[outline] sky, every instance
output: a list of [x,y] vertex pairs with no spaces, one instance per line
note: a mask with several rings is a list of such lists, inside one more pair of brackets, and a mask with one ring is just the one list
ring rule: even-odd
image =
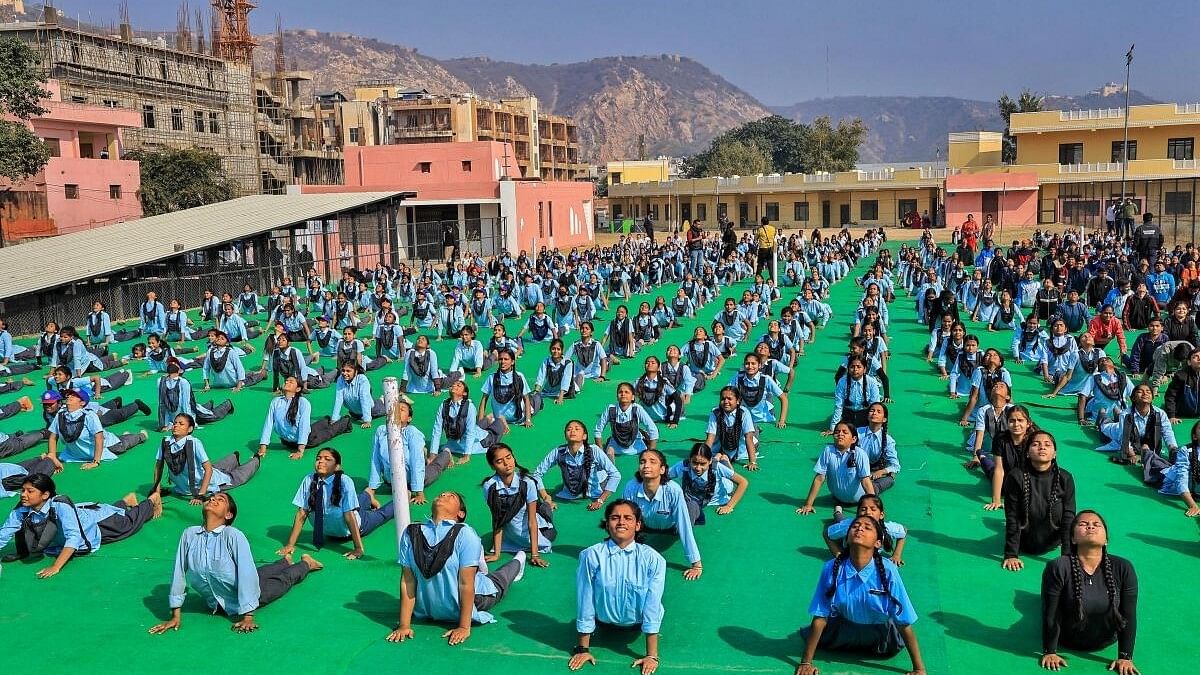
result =
[[[437,2],[402,0],[262,0],[250,16],[255,33],[273,32],[276,14],[281,14],[284,27],[349,32],[411,47],[436,58],[475,56],[525,63],[565,63],[612,55],[677,54],[693,58],[768,105],[784,105],[818,97],[856,95],[935,95],[990,100],[1028,88],[1040,93],[1081,94],[1124,77],[1124,55],[1131,43],[1137,43],[1130,87],[1162,100],[1185,102],[1200,101],[1200,72],[1192,45],[1200,30],[1200,2],[1193,0],[1110,1],[1010,0],[1003,2],[912,0],[907,2],[775,0],[743,2],[700,0],[586,0],[452,0]],[[174,29],[178,4],[173,0],[128,0],[131,18],[138,29]],[[117,15],[117,0],[57,0],[56,5],[65,13],[107,25]],[[193,8],[208,0],[190,0]]]

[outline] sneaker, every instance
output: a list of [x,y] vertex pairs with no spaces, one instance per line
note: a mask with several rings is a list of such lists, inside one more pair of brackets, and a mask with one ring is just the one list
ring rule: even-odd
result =
[[519,551],[514,555],[514,559],[519,563],[519,570],[517,574],[513,579],[513,583],[520,581],[523,577],[525,573],[527,555],[525,551]]
[[147,416],[151,416],[152,412],[151,408],[143,401],[140,399],[135,399],[135,403],[137,406],[140,412]]

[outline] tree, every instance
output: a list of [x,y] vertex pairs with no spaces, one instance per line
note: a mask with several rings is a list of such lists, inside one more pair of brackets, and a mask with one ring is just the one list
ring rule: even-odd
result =
[[743,175],[749,176],[768,172],[772,169],[769,154],[757,143],[733,140],[724,142],[713,148],[708,161],[708,167],[712,175],[724,176]]
[[835,127],[827,115],[815,119],[807,128],[799,157],[799,164],[803,173],[850,171],[857,164],[859,148],[868,130],[861,119],[848,120],[840,120]]
[[39,67],[39,57],[27,44],[14,38],[0,40],[0,117],[10,117],[16,119],[0,119],[0,176],[17,183],[42,170],[50,156],[48,148],[27,124],[28,120],[48,112],[40,103],[52,94],[41,86],[48,80]]
[[137,150],[126,154],[125,158],[140,162],[141,187],[139,194],[144,214],[149,216],[172,212],[227,200],[234,196],[235,186],[222,169],[220,156],[211,151],[195,149],[168,149],[151,152]]
[[1016,148],[1016,139],[1010,135],[1010,120],[1013,113],[1039,112],[1043,110],[1044,97],[1033,93],[1025,88],[1015,101],[1005,92],[998,100],[998,107],[1006,128],[1003,135],[1002,161],[1006,163],[1014,163],[1017,157]]
[[[686,159],[684,163],[684,174],[690,177],[699,177],[729,174],[715,163],[718,154],[728,155],[723,146],[737,143],[731,155],[744,158],[748,156],[747,146],[754,146],[767,158],[768,168],[753,173],[772,171],[780,173],[809,173],[821,171],[842,171],[852,169],[858,158],[858,149],[867,131],[861,120],[841,121],[835,127],[828,117],[817,118],[810,126],[775,115],[771,115],[748,123],[723,133],[712,140],[709,148]],[[734,172],[742,176],[746,172]]]

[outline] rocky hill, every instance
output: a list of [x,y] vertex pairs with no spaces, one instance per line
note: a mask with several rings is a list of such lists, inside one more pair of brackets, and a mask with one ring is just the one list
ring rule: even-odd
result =
[[[283,34],[288,63],[314,72],[316,90],[341,89],[347,93],[361,79],[394,77],[401,83],[439,93],[473,92],[486,97],[536,95],[545,112],[573,116],[579,124],[583,156],[593,162],[636,155],[639,135],[644,134],[648,156],[689,154],[703,148],[713,136],[725,130],[769,114],[758,101],[694,60],[673,55],[603,58],[571,64],[532,65],[494,61],[484,58],[438,60],[419,54],[415,49],[342,33],[294,30]],[[261,46],[255,53],[257,67],[271,68],[275,36],[260,36]]]

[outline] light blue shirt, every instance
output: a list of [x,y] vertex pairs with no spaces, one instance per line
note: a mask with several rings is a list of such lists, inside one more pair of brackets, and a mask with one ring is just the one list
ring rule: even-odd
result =
[[470,345],[464,345],[461,340],[455,345],[454,355],[449,369],[452,371],[473,370],[482,368],[484,357],[484,350],[482,344],[479,340],[472,340]]
[[[189,439],[192,443],[194,480],[195,490],[199,490],[203,483],[204,471],[204,464],[211,461],[202,442],[193,436],[189,435],[181,439],[169,437],[168,451],[173,454],[181,453],[185,444]],[[171,483],[173,493],[180,496],[189,496],[193,494],[193,488],[186,473],[186,464],[184,471],[176,474],[166,470],[167,477]],[[208,488],[207,493],[212,494],[220,490],[221,486],[231,484],[232,480],[228,474],[214,467]],[[165,459],[161,444],[155,457],[156,461]]]
[[281,439],[300,445],[307,445],[311,423],[311,406],[308,400],[301,397],[298,403],[296,422],[292,423],[287,418],[287,414],[291,401],[284,396],[278,396],[271,402],[264,421],[260,438],[260,445],[268,445],[273,434],[278,434]]
[[[219,348],[214,346],[208,352],[203,365],[203,376],[210,386],[216,388],[232,388],[245,381],[245,369],[241,359],[241,351],[232,347]],[[227,354],[224,368],[219,371],[213,369],[213,359],[215,354],[218,358],[223,354]]]
[[247,538],[236,528],[222,525],[210,532],[199,526],[188,527],[182,534],[177,551],[169,598],[170,609],[182,608],[189,584],[203,597],[210,610],[236,616],[252,613],[258,608],[261,593],[258,574]]
[[873,433],[868,426],[857,428],[859,440],[859,447],[866,452],[872,466],[881,464],[884,469],[893,474],[900,471],[895,439],[889,434],[885,437],[882,430]]
[[[24,467],[19,464],[0,462],[0,481],[13,477],[28,475],[28,471]],[[20,489],[13,491],[9,491],[5,489],[2,482],[0,482],[0,499],[19,495]],[[0,432],[0,443],[7,439],[7,435]]]
[[[114,460],[118,456],[107,449],[121,442],[116,434],[106,432],[96,412],[86,409],[71,412],[64,410],[53,418],[49,426],[50,433],[56,435],[58,440],[57,455],[61,462],[92,462],[95,458],[95,435],[102,432],[104,449],[101,460],[106,461]],[[84,428],[75,442],[67,442],[60,431],[60,420],[64,415],[71,423],[84,416]]]
[[715,440],[713,448],[714,452],[722,452],[729,456],[731,460],[736,460],[748,451],[745,440],[746,435],[756,431],[754,418],[750,411],[741,405],[742,417],[741,426],[738,433],[738,446],[735,453],[731,455],[726,449],[721,446],[718,429],[718,414],[723,415],[725,424],[731,426],[737,423],[736,410],[728,413],[719,408],[714,408],[710,413],[706,429],[706,434],[713,434],[719,436]]
[[[814,473],[824,476],[828,489],[837,501],[849,504],[855,503],[866,493],[861,481],[870,475],[869,457],[861,447],[856,446],[844,453],[839,451],[833,444],[825,446],[814,467]],[[851,457],[855,457],[856,467],[850,467],[849,463]]]
[[334,404],[331,416],[332,423],[341,420],[343,404],[351,412],[360,417],[366,422],[370,422],[374,403],[369,380],[364,374],[359,373],[348,384],[344,377],[340,376],[336,379]]
[[[514,376],[520,378],[522,394],[520,397],[515,396],[511,401],[502,404],[496,400],[493,390],[493,383],[494,375],[487,375],[481,387],[482,393],[488,395],[488,402],[492,416],[505,418],[508,422],[523,422],[525,417],[529,414],[523,398],[533,393],[524,375],[516,370],[506,373],[499,373],[499,385],[512,385]],[[524,414],[518,417],[517,407],[519,403]]]
[[[537,482],[530,477],[521,478],[518,474],[513,476],[511,485],[505,485],[499,475],[492,475],[482,485],[482,492],[485,503],[493,486],[497,489],[498,494],[507,496],[523,492],[523,501],[526,507],[521,509],[511,520],[503,524],[503,534],[501,552],[512,553],[523,550],[528,550],[530,546],[530,538],[527,508],[529,504],[537,504]],[[551,542],[544,537],[539,537],[539,551],[545,552],[551,550]],[[539,514],[535,516],[539,530],[554,527]]]
[[872,562],[859,571],[847,559],[840,567],[836,589],[832,598],[826,596],[833,583],[834,560],[826,561],[809,607],[809,613],[815,617],[837,617],[860,625],[875,625],[887,623],[890,619],[903,627],[917,622],[917,614],[909,599],[897,566],[891,560],[884,558],[882,564],[889,581],[890,597],[882,592],[882,586],[876,565]]
[[614,625],[629,627],[639,625],[643,633],[656,634],[660,632],[665,609],[661,600],[665,586],[666,562],[662,555],[649,546],[635,542],[623,549],[608,539],[585,549],[581,554],[576,579],[576,597],[577,601],[576,632],[583,634],[594,633],[597,620]]
[[50,363],[51,367],[62,365],[71,369],[72,375],[76,376],[80,375],[92,365],[98,370],[103,370],[103,365],[99,358],[87,350],[82,341],[76,338],[71,340],[71,354],[69,363],[59,363],[59,347],[57,346],[52,350]]
[[874,376],[864,375],[862,380],[854,380],[851,387],[848,374],[838,380],[834,395],[835,402],[829,428],[832,430],[842,418],[844,409],[857,410],[863,410],[873,403],[882,401],[882,396],[880,383]]
[[[457,623],[459,616],[458,578],[460,569],[466,567],[476,567],[475,595],[494,595],[499,591],[487,574],[487,568],[479,535],[468,525],[464,524],[454,543],[453,551],[440,572],[430,579],[424,577],[415,563],[412,539],[406,530],[400,541],[399,563],[412,574],[416,584],[414,618]],[[447,519],[435,524],[430,518],[421,524],[422,533],[430,546],[435,546],[442,541],[456,523]],[[496,621],[491,613],[472,607],[472,620],[480,625]]]
[[[419,492],[424,490],[425,467],[425,438],[422,432],[414,426],[410,425],[403,428],[402,433],[405,450],[405,466],[410,492]],[[390,484],[392,479],[392,470],[387,425],[382,425],[376,428],[373,441],[368,481],[368,488],[376,490],[384,483]]]
[[[574,500],[585,496],[592,499],[598,498],[605,492],[615,493],[622,475],[605,453],[598,445],[591,445],[592,463],[585,482],[585,494],[575,494],[570,492],[565,485],[554,496],[566,500]],[[545,489],[544,482],[545,475],[558,465],[560,450],[567,446],[560,446],[551,450],[538,465],[531,475],[538,483],[540,488]],[[569,466],[582,466],[584,462],[584,453],[582,447],[578,453],[567,451],[562,454],[564,463]]]
[[668,477],[679,482],[681,488],[685,480],[689,480],[696,489],[702,491],[707,488],[710,472],[715,476],[717,483],[712,499],[700,506],[718,506],[726,504],[731,499],[736,487],[733,470],[726,464],[719,462],[712,462],[708,471],[698,475],[694,472],[687,460],[681,460],[673,465],[669,470]]
[[[439,404],[434,414],[434,421],[430,436],[431,444],[431,450],[437,451],[444,447],[458,454],[480,454],[486,452],[481,443],[487,432],[479,427],[477,421],[477,409],[475,405],[468,397],[458,402],[448,398]],[[450,439],[447,435],[443,444],[442,440],[445,429],[442,411],[448,405],[447,413],[452,420],[457,418],[464,403],[467,407],[464,432],[460,439]]]
[[643,522],[646,527],[657,530],[673,530],[678,533],[688,564],[694,564],[702,559],[694,535],[692,525],[682,489],[678,484],[670,481],[663,482],[653,496],[646,495],[643,484],[635,478],[627,482],[622,498],[630,500],[638,504],[643,514]]
[[161,393],[158,409],[158,422],[160,428],[170,426],[176,415],[181,414],[195,415],[191,405],[192,397],[191,384],[181,376],[173,377],[167,375],[160,376],[157,392],[178,390],[178,402],[175,408],[168,408],[161,399]]
[[54,499],[46,502],[36,510],[20,505],[13,509],[0,528],[0,550],[20,531],[26,515],[32,513],[31,521],[35,524],[40,524],[48,518],[50,511],[54,510],[59,527],[53,541],[44,551],[47,555],[56,555],[66,548],[71,548],[77,551],[86,550],[89,545],[92,552],[98,551],[101,545],[101,535],[98,525],[100,521],[124,510],[111,505],[100,505],[95,509],[83,507],[93,505],[89,502],[82,502],[73,507],[64,501]]
[[[659,433],[655,422],[639,403],[633,402],[628,408],[622,409],[619,404],[612,404],[606,407],[595,424],[593,433],[595,437],[602,438],[604,430],[609,424],[611,420],[618,423],[627,423],[636,417],[639,428],[634,437],[634,445],[629,447],[637,447],[642,438],[640,431],[644,428],[650,440],[658,440]],[[619,445],[614,436],[612,446],[618,450],[630,450]]]
[[[346,538],[352,536],[345,518],[345,514],[352,513],[357,519],[359,504],[356,488],[350,476],[343,474],[341,478],[341,499],[337,502],[333,501],[333,482],[337,474],[332,474],[320,479],[323,509],[323,531],[328,536]],[[309,511],[308,496],[315,474],[307,474],[301,482],[292,503],[298,508]]]

